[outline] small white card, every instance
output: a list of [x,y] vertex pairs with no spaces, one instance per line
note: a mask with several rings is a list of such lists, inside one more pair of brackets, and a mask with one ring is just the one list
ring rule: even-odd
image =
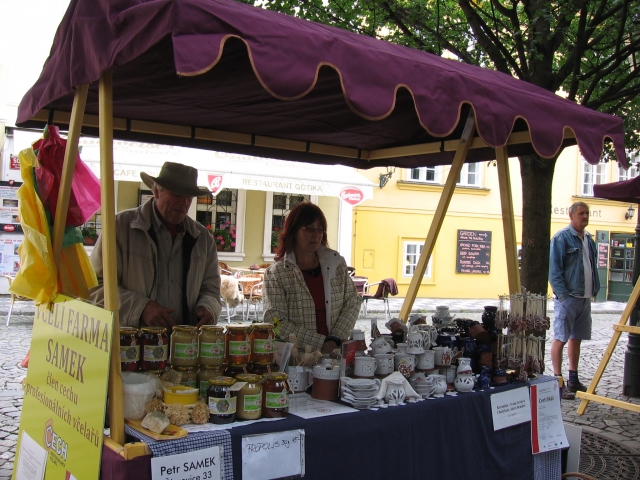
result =
[[304,430],[292,430],[281,432],[246,436],[242,437],[242,480],[267,480],[289,477],[305,476],[305,451],[304,444],[305,434]]
[[313,398],[307,393],[300,393],[290,396],[290,400],[289,413],[305,419],[348,413],[357,413],[358,410],[338,403],[324,400],[318,400]]
[[47,451],[34,440],[23,429],[18,454],[18,462],[15,479],[26,480],[41,480],[44,476],[47,458]]
[[221,447],[217,446],[199,450],[197,450],[181,454],[151,458],[151,464],[152,478],[155,480],[173,480],[194,479],[198,478],[203,479],[220,480],[221,476],[221,468],[222,456]]
[[493,394],[491,396],[491,405],[494,430],[495,431],[526,422],[531,421],[531,411],[529,394],[529,390],[526,386],[524,387]]

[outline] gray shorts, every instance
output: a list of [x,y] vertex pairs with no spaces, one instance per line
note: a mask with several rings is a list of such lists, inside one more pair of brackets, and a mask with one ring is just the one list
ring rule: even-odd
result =
[[570,339],[587,340],[591,339],[592,318],[591,317],[591,298],[579,298],[568,296],[565,300],[561,302],[556,298],[554,300],[554,339],[558,340],[565,343]]

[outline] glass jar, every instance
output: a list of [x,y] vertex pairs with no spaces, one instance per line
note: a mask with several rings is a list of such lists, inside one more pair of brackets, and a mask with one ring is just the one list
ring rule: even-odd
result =
[[263,376],[250,374],[237,374],[236,381],[243,384],[238,392],[236,416],[241,419],[248,420],[257,419],[261,417],[262,393],[262,385],[259,383]]
[[224,370],[223,375],[229,377],[235,378],[238,374],[244,374],[248,373],[246,364],[242,364],[238,365],[227,365]]
[[197,382],[199,390],[199,395],[206,398],[206,394],[209,384],[209,380],[216,377],[223,375],[224,367],[223,365],[218,366],[204,365],[199,368],[197,376]]
[[177,367],[172,365],[172,370],[181,373],[182,377],[180,383],[180,385],[186,386],[194,388],[197,388],[197,381],[198,367]]
[[212,325],[205,325],[200,327],[199,340],[199,361],[200,365],[213,365],[218,366],[224,364],[225,352],[225,340],[224,329],[222,326]]
[[289,408],[289,395],[288,386],[286,382],[288,377],[286,373],[275,372],[264,377],[263,383],[262,416],[268,418],[287,417]]
[[249,361],[251,351],[250,332],[251,328],[249,326],[235,325],[228,325],[225,336],[227,363],[230,365],[247,364]]
[[167,329],[163,327],[142,327],[140,334],[140,340],[142,347],[142,355],[141,370],[163,370],[167,367],[168,351],[168,340]]
[[253,374],[263,376],[271,372],[271,363],[264,363],[258,362],[249,364],[247,368],[247,372]]
[[173,332],[171,336],[171,365],[181,367],[198,366],[198,337],[197,328],[186,325],[177,325],[173,327]]
[[140,345],[137,337],[138,333],[138,329],[133,327],[120,327],[119,333],[120,339],[121,371],[135,371],[139,369],[140,351]]
[[226,424],[231,423],[235,420],[236,410],[237,390],[230,389],[235,383],[235,379],[223,376],[213,378],[209,382],[210,384],[207,390],[207,401],[209,409],[209,422],[216,424]]
[[250,361],[253,363],[272,363],[275,355],[275,349],[274,342],[275,340],[274,325],[270,323],[258,323],[252,325],[250,336],[251,340],[251,348]]

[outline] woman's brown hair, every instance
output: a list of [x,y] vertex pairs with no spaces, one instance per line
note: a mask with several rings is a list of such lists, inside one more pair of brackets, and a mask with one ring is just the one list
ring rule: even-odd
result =
[[297,205],[291,210],[286,218],[283,229],[279,236],[279,245],[275,257],[276,261],[284,257],[285,253],[293,251],[295,244],[296,235],[298,230],[303,227],[319,221],[324,231],[321,243],[324,246],[328,246],[327,235],[327,221],[321,209],[315,204],[308,202],[302,202]]

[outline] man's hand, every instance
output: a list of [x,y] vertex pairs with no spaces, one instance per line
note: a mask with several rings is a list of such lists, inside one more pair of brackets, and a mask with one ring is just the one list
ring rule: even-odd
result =
[[321,353],[326,354],[330,354],[333,350],[338,348],[338,346],[336,342],[332,340],[327,340],[329,341],[325,341],[321,349]]
[[201,305],[195,308],[195,314],[198,320],[199,320],[197,326],[198,328],[204,325],[214,325],[217,323],[217,319],[213,315],[206,307]]
[[166,308],[151,299],[146,305],[142,313],[141,318],[144,323],[149,326],[158,326],[168,328],[174,327],[175,323],[170,314],[175,310],[172,308]]

